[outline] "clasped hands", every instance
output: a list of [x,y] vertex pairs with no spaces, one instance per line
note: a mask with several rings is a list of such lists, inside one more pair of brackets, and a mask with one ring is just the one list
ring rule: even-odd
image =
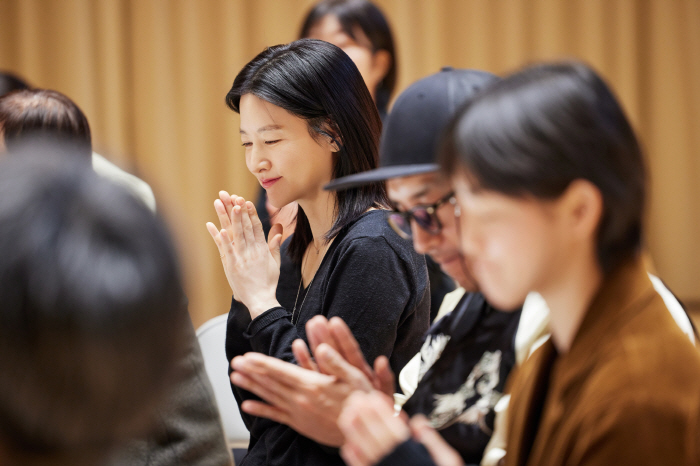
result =
[[273,225],[266,242],[261,222],[254,205],[240,196],[230,195],[225,191],[219,191],[220,198],[214,201],[214,205],[220,224],[220,231],[211,221],[206,224],[208,230],[214,240],[222,260],[226,276],[233,293],[234,299],[243,303],[248,309],[253,319],[272,307],[280,306],[275,296],[280,272],[280,244],[282,236],[282,226],[278,224]]
[[251,353],[233,358],[231,365],[234,371],[231,375],[232,383],[257,395],[266,402],[247,400],[242,403],[241,409],[248,414],[267,418],[286,425],[303,435],[328,446],[340,447],[343,458],[350,466],[369,466],[379,461],[401,443],[412,437],[426,446],[439,466],[455,466],[463,464],[460,457],[420,415],[408,420],[404,412],[396,417],[393,404],[394,378],[387,357],[379,356],[372,369],[365,360],[358,343],[345,323],[338,316],[328,320],[322,316],[317,316],[307,322],[306,331],[315,360],[304,341],[297,340],[291,345],[299,366],[257,353]]

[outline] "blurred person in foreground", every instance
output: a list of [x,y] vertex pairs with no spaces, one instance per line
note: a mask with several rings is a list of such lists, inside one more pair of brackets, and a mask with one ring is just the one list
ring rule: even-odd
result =
[[[531,291],[538,291],[549,308],[551,337],[534,352],[509,384],[511,397],[507,418],[507,448],[505,466],[700,465],[700,354],[673,319],[645,269],[641,253],[647,181],[641,149],[631,125],[607,84],[589,67],[580,63],[557,63],[532,66],[509,76],[480,93],[448,127],[442,152],[444,173],[452,178],[460,208],[461,244],[485,298],[506,309],[518,303]],[[408,425],[393,418],[384,401],[376,396],[359,393],[348,401],[339,421],[347,439],[343,453],[351,466],[362,465],[371,446],[412,435],[426,445],[436,465],[462,465],[457,453],[420,418]]]
[[[189,465],[208,465],[217,466],[230,464],[230,453],[226,446],[218,409],[191,321],[188,317],[183,321],[182,339],[187,345],[187,352],[180,358],[178,376],[169,388],[167,402],[161,405],[157,412],[158,422],[152,424],[150,432],[126,444],[113,455],[113,464],[147,465],[151,466],[185,462]],[[9,93],[0,99],[0,139],[4,144],[10,157],[22,157],[27,153],[23,149],[26,144],[40,142],[49,147],[60,145],[67,157],[72,158],[75,163],[89,168],[94,156],[92,151],[90,129],[87,119],[79,107],[66,96],[56,91],[37,89],[26,89]],[[129,190],[127,193],[142,201],[138,193]],[[114,206],[106,201],[103,207],[109,211]],[[113,184],[109,181],[100,177],[104,184]]]
[[101,465],[112,452],[128,439],[146,431],[180,371],[179,362],[188,351],[184,331],[188,318],[178,262],[166,227],[144,205],[122,189],[103,181],[73,153],[74,148],[54,143],[49,146],[31,144],[15,149],[18,156],[0,159],[0,361],[0,465]]

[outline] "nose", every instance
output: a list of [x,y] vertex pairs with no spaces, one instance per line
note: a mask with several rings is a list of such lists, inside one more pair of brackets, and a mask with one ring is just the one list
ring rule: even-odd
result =
[[262,173],[270,169],[271,165],[269,159],[265,156],[264,151],[254,145],[246,152],[246,163],[248,168],[251,173],[256,174]]
[[411,220],[411,227],[414,249],[420,254],[426,254],[437,248],[441,241],[442,234],[431,234],[416,224],[415,220]]

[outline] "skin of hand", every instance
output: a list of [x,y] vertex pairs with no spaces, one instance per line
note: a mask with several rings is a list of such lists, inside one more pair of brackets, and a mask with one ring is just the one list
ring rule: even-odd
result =
[[344,440],[343,436],[337,425],[337,419],[344,402],[351,393],[357,390],[364,391],[372,390],[372,385],[362,372],[348,363],[330,346],[324,343],[317,346],[316,357],[319,366],[325,373],[317,372],[257,353],[248,353],[233,359],[231,379],[232,383],[259,396],[268,403],[246,400],[241,407],[243,411],[252,415],[268,418],[288,426],[300,433],[320,443],[330,446],[340,446]]
[[338,420],[338,424],[345,437],[345,442],[341,449],[341,456],[349,466],[369,466],[375,464],[392,451],[399,445],[411,437],[411,431],[405,417],[395,416],[392,399],[377,391],[366,393],[357,391],[350,395],[347,400]]
[[464,462],[458,452],[452,448],[430,424],[427,418],[422,415],[416,415],[408,422],[414,439],[425,446],[437,466],[463,466]]
[[238,196],[230,196],[226,191],[220,191],[220,198],[213,203],[222,229],[218,231],[214,224],[209,221],[206,226],[219,251],[227,278],[235,299],[243,303],[249,309],[252,319],[271,308],[279,306],[276,296],[276,291],[280,270],[280,242],[282,235],[280,224],[276,224],[271,229],[268,242],[265,241],[262,225],[253,204]]
[[336,317],[328,321],[324,316],[317,316],[307,322],[306,329],[317,360],[312,359],[308,348],[303,340],[296,340],[292,346],[297,361],[301,367],[259,354],[251,353],[232,359],[232,383],[256,394],[268,403],[249,400],[243,403],[242,410],[252,415],[268,418],[287,425],[303,435],[330,446],[341,446],[344,437],[337,426],[337,418],[348,395],[356,390],[368,391],[381,386],[391,395],[394,387],[394,380],[387,358],[381,356],[375,363],[375,372],[370,368],[363,356],[359,345],[342,319]]
[[[375,389],[379,390],[389,396],[393,395],[395,387],[395,379],[387,358],[383,356],[378,357],[375,361],[373,370],[366,361],[359,345],[346,323],[340,317],[334,317],[328,320],[323,316],[316,316],[308,321],[306,327],[309,344],[314,354],[318,357],[318,347],[325,343],[336,351],[342,359],[362,372],[372,384]],[[303,367],[314,369],[313,363],[310,359],[309,352],[303,341],[297,341],[293,347],[298,362]],[[325,368],[319,363],[319,370],[325,373]],[[306,367],[307,361],[311,361]]]

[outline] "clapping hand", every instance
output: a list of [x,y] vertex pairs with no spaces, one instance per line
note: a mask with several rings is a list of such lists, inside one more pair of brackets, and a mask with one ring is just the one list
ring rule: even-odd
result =
[[220,198],[213,203],[221,226],[219,231],[211,221],[205,224],[217,247],[224,266],[224,270],[235,299],[243,303],[249,309],[252,319],[271,308],[279,305],[276,299],[276,291],[280,270],[280,243],[283,231],[279,224],[274,225],[269,234],[269,239],[266,243],[262,226],[254,205],[243,198],[220,191]]

